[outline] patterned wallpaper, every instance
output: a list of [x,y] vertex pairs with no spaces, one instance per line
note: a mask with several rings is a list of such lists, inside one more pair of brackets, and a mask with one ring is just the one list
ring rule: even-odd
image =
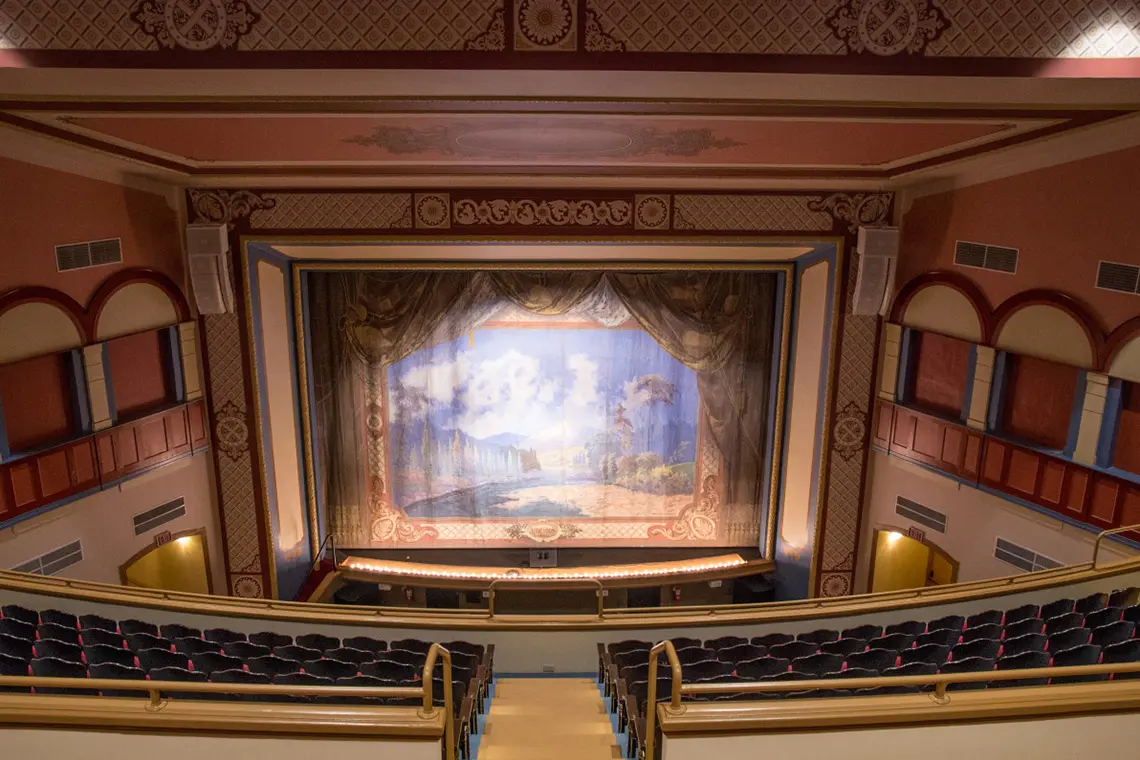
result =
[[[425,0],[312,2],[308,0],[112,0],[98,3],[75,0],[3,0],[0,4],[0,47],[39,50],[236,52],[454,52],[490,55],[497,53],[739,55],[830,57],[853,55],[943,58],[1119,58],[1140,56],[1140,11],[1135,0],[772,0],[758,3],[726,0]],[[535,57],[534,66],[565,65],[564,61]]]

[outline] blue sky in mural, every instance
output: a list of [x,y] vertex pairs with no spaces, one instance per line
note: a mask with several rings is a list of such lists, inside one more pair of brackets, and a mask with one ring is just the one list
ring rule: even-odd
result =
[[[676,360],[641,329],[575,329],[495,328],[477,330],[456,340],[418,351],[389,368],[390,430],[395,498],[402,505],[491,481],[538,477],[543,483],[619,482],[617,459],[623,456],[643,454],[642,469],[682,466],[695,460],[698,396],[696,373]],[[632,488],[686,490],[688,481],[658,487],[634,482],[633,461],[628,460],[623,474]],[[603,464],[596,451],[608,444],[613,454],[611,464]],[[561,498],[558,505],[546,505],[563,515],[570,506]],[[536,504],[530,514],[537,516],[545,504]],[[438,503],[432,513],[441,517]]]

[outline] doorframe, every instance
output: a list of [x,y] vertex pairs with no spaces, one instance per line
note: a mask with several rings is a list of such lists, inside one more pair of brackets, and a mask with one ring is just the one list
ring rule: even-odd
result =
[[887,525],[876,525],[872,531],[871,552],[869,559],[869,566],[866,585],[866,593],[872,593],[874,575],[877,557],[878,536],[880,532],[896,532],[907,538],[918,541],[932,550],[927,565],[925,577],[929,579],[935,553],[942,555],[952,567],[952,577],[951,584],[958,582],[960,562],[934,542],[924,539],[920,540],[908,535],[908,531],[895,526]]
[[[199,536],[201,537],[207,584],[210,594],[214,593],[215,588],[212,575],[207,532],[205,527],[172,533],[170,540],[172,542],[181,538]],[[127,577],[127,569],[148,554],[166,545],[156,545],[153,541],[147,546],[142,548],[119,566],[120,585],[128,586]]]

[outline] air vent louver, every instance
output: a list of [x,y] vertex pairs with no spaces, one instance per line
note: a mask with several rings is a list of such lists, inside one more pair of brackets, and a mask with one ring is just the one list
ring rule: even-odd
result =
[[896,496],[896,514],[940,533],[945,533],[947,524],[947,516],[940,512],[936,511],[904,497]]
[[1096,288],[1136,294],[1140,291],[1140,267],[1133,265],[1101,261],[1098,267],[1096,283]]
[[966,241],[956,241],[954,263],[959,266],[985,269],[993,271],[1011,274],[1016,273],[1019,253],[1019,249]]
[[1024,571],[1030,572],[1061,567],[1061,563],[1003,539],[997,537],[994,554],[995,558]]
[[179,497],[137,515],[133,519],[135,535],[140,535],[148,532],[172,520],[173,520],[186,514],[184,497]]
[[40,556],[13,568],[14,571],[50,576],[83,560],[81,541],[77,540],[64,546]]
[[55,251],[58,271],[62,272],[121,263],[122,259],[121,242],[119,238],[108,239],[56,246]]

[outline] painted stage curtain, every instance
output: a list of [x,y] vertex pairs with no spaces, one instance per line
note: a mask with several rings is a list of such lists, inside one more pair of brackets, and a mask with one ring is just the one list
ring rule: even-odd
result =
[[340,546],[365,548],[513,546],[540,543],[583,546],[756,546],[768,497],[761,492],[765,474],[776,274],[755,271],[469,270],[418,271],[320,271],[308,274],[310,358],[317,421],[315,445],[327,525]]

